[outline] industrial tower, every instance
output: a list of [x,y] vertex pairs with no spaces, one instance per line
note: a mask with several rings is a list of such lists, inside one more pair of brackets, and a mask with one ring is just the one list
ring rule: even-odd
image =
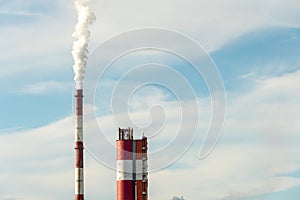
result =
[[143,136],[142,139],[133,139],[133,128],[123,129],[119,128],[118,138],[116,142],[116,146],[117,172],[117,200],[148,200],[148,166],[147,161],[148,159],[147,154],[148,146],[147,141],[147,137]]
[[81,90],[76,90],[75,99],[77,100],[75,101],[76,107],[76,112],[75,133],[75,200],[84,200],[84,171],[83,148],[84,150],[83,143],[83,91]]

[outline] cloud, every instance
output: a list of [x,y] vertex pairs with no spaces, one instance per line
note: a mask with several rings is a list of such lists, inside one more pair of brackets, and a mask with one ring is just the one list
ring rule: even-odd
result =
[[[261,134],[261,136],[272,137],[274,136],[283,137],[287,134],[291,136],[297,134],[299,128],[296,124],[300,117],[295,108],[299,107],[299,99],[295,92],[299,90],[299,84],[300,70],[295,72],[282,75],[278,77],[274,77],[262,80],[256,80],[256,89],[252,91],[247,92],[243,95],[234,97],[238,103],[231,103],[228,115],[231,116],[227,125],[228,129],[231,126],[238,126],[239,128],[251,126],[251,130]],[[286,132],[287,126],[289,131]]]
[[14,15],[22,17],[30,17],[34,16],[35,17],[43,17],[44,15],[40,13],[36,13],[23,11],[0,11],[0,15]]
[[[184,194],[189,199],[196,199],[200,196],[203,198],[211,200],[216,199],[225,199],[229,197],[239,198],[271,193],[285,190],[292,187],[299,186],[300,181],[296,178],[287,177],[274,173],[270,173],[273,163],[263,162],[271,156],[266,154],[266,149],[264,145],[231,143],[230,145],[218,145],[213,154],[203,161],[199,161],[191,151],[178,162],[183,163],[190,167],[170,170],[167,169],[150,175],[150,180],[151,194],[154,194],[157,199],[167,199],[170,193],[175,191],[180,194]],[[300,166],[288,167],[290,161],[283,159],[277,163],[280,166],[286,166],[279,171],[293,171]],[[158,183],[164,179],[164,184]],[[182,187],[183,184],[187,187]],[[299,162],[295,160],[293,162]]]
[[[1,54],[1,65],[7,67],[2,67],[0,70],[1,77],[6,77],[14,75],[19,75],[23,72],[42,70],[46,71],[50,71],[54,70],[58,71],[66,69],[61,66],[67,66],[71,65],[71,51],[73,26],[75,23],[76,18],[72,19],[72,15],[74,17],[76,12],[72,13],[72,4],[68,5],[67,2],[62,2],[58,4],[60,9],[56,12],[48,13],[47,17],[41,16],[37,16],[40,11],[38,6],[32,3],[24,3],[31,5],[22,6],[23,4],[17,1],[16,1],[3,8],[2,12],[11,14],[34,15],[34,20],[30,18],[28,23],[14,23],[14,21],[10,22],[9,25],[4,25],[0,27],[2,33],[0,50],[4,53]],[[24,20],[24,17],[18,16],[17,22]],[[33,7],[31,10],[25,9],[26,6]],[[52,5],[45,6],[46,8]],[[70,64],[65,64],[69,62]]]
[[[65,195],[61,188],[64,188],[65,191],[72,190],[67,177],[72,177],[72,148],[72,138],[71,131],[72,123],[71,118],[67,118],[60,121],[41,128],[2,135],[1,136],[1,144],[4,150],[0,154],[1,159],[8,163],[1,166],[2,173],[1,182],[4,181],[6,186],[2,188],[0,198],[3,198],[9,196],[19,196],[23,199],[52,199],[55,197],[60,197]],[[44,196],[45,192],[50,190],[51,187],[53,196]]]
[[35,16],[40,17],[44,17],[48,14],[56,10],[59,10],[60,6],[57,5],[66,5],[62,2],[56,1],[57,0],[51,1],[47,0],[40,2],[42,1],[32,0],[28,1],[14,0],[10,0],[12,1],[7,1],[1,2],[1,6],[0,13],[4,14],[13,15],[18,15],[21,17]]
[[[135,0],[129,2],[114,1],[106,2],[100,1],[94,2],[93,8],[98,16],[98,19],[92,28],[90,49],[94,49],[97,45],[113,35],[118,34],[121,32],[141,27],[160,27],[172,29],[182,32],[192,37],[211,51],[218,49],[227,42],[247,32],[255,30],[258,28],[272,26],[286,26],[299,27],[299,21],[298,2],[293,0],[282,2],[278,0],[276,2],[267,0],[248,3],[241,3],[236,0],[212,2],[202,1],[195,1],[189,0],[184,2],[177,0],[142,2]],[[63,1],[48,2],[43,3],[32,1],[25,3],[22,1],[15,1],[8,4],[3,8],[2,12],[7,12],[25,15],[34,15],[46,12],[39,12],[46,8],[50,10],[56,10],[56,12],[50,12],[47,17],[36,16],[37,20],[33,21],[25,25],[15,24],[13,23],[9,26],[1,26],[2,39],[1,46],[1,64],[9,67],[1,68],[1,76],[6,76],[35,68],[46,70],[51,69],[47,66],[52,63],[58,71],[61,67],[54,63],[64,63],[68,62],[71,64],[72,60],[70,52],[73,39],[71,37],[75,23],[76,18],[76,14],[73,8],[72,1]],[[35,5],[31,10],[26,8]],[[41,57],[45,60],[45,62],[41,62]],[[40,64],[35,64],[38,59]]]
[[103,39],[123,31],[141,27],[163,27],[180,31],[185,33],[194,38],[206,47],[206,49],[213,50],[220,48],[225,43],[245,33],[262,27],[271,26],[294,26],[299,27],[298,19],[299,15],[297,8],[300,4],[295,0],[291,0],[286,2],[265,0],[261,1],[241,2],[237,0],[222,0],[217,2],[211,1],[196,1],[190,0],[183,2],[179,0],[168,0],[163,2],[159,1],[143,2],[134,0],[129,3],[128,2],[112,1],[108,3],[98,2],[95,3],[95,10],[98,16],[98,20],[93,28],[93,41],[103,41]]
[[46,94],[55,93],[53,92],[57,93],[62,92],[69,91],[72,89],[73,83],[69,82],[68,82],[48,81],[46,82],[41,82],[33,84],[26,85],[19,89],[18,93],[23,94],[31,94],[36,95],[43,94],[48,93]]

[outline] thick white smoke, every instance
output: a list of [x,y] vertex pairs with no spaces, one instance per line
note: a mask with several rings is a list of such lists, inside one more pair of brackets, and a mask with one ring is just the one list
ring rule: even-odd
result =
[[73,71],[74,69],[75,76],[74,78],[76,86],[75,85],[76,89],[82,89],[82,83],[84,78],[86,65],[88,56],[88,49],[87,49],[90,36],[89,25],[91,25],[95,19],[95,15],[91,10],[89,6],[90,2],[90,0],[75,0],[75,2],[74,3],[77,11],[77,15],[78,21],[75,27],[74,34],[73,32],[73,36],[76,40],[73,43],[73,48],[72,53],[74,60]]

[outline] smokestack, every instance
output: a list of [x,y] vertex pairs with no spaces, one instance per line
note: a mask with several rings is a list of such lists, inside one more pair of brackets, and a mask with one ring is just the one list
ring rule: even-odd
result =
[[77,89],[76,92],[75,96],[76,102],[76,114],[75,135],[75,200],[84,200],[84,180],[83,151],[84,147],[83,146],[83,93],[82,89]]
[[76,105],[76,109],[75,150],[75,200],[84,200],[84,171],[83,164],[84,166],[83,153],[83,96],[83,82],[88,56],[88,42],[90,38],[90,34],[89,27],[95,19],[95,15],[91,10],[89,6],[90,0],[74,0],[75,7],[77,11],[77,23],[74,30],[73,37],[76,39],[73,43],[73,48],[72,53],[74,60],[73,71],[74,69],[75,77],[74,75],[76,94],[75,93]]
[[147,148],[148,150],[147,138],[143,136],[143,138],[139,140],[133,140],[133,128],[123,129],[119,129],[118,139],[116,142],[117,150],[117,200],[148,200],[148,181]]

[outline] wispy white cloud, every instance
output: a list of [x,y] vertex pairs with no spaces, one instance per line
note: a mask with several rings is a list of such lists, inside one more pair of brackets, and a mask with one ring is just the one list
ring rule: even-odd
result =
[[300,62],[298,59],[296,63],[291,65],[292,64],[275,63],[274,64],[272,60],[268,61],[270,62],[269,64],[261,68],[256,69],[251,72],[244,74],[240,75],[239,78],[244,79],[255,81],[261,81],[266,80],[273,77],[278,77],[282,76],[286,74],[290,74],[299,70],[300,68]]
[[[105,2],[101,1],[94,2],[93,7],[98,17],[98,19],[92,29],[90,48],[91,50],[106,39],[121,32],[141,27],[160,27],[172,29],[182,32],[194,38],[206,48],[211,51],[220,48],[224,43],[245,33],[261,27],[270,26],[294,26],[299,27],[299,21],[298,2],[293,0],[285,1],[286,2],[264,0],[247,3],[236,0],[212,2],[188,0],[184,2],[177,0],[157,1],[142,2],[135,0],[130,3],[126,2],[114,1]],[[34,68],[42,68],[47,71],[48,70],[45,66],[46,62],[38,65],[34,64],[33,60],[40,60],[41,57],[45,58],[54,55],[48,62],[65,63],[65,61],[72,62],[70,51],[72,42],[72,33],[76,18],[76,14],[71,1],[61,1],[56,4],[60,8],[57,13],[50,15],[46,18],[38,16],[39,20],[25,26],[16,25],[11,27],[1,26],[2,39],[1,44],[1,59],[6,68],[1,68],[1,75],[5,76]],[[42,13],[25,11],[21,9],[20,2],[24,4],[24,1],[16,1],[3,11],[20,15],[40,15]],[[58,70],[60,66],[55,65]],[[62,58],[62,53],[65,58]]]
[[[0,40],[2,44],[0,48],[1,52],[1,65],[7,66],[0,68],[0,76],[5,77],[13,75],[18,75],[23,72],[27,72],[31,70],[39,70],[50,71],[54,69],[58,70],[65,69],[61,66],[71,66],[72,57],[71,57],[72,33],[76,18],[74,9],[72,11],[72,2],[61,2],[58,4],[60,8],[58,12],[44,14],[44,12],[39,13],[38,6],[40,4],[35,5],[31,2],[15,1],[2,8],[2,13],[18,15],[21,19],[23,16],[34,16],[35,20],[32,20],[31,23],[22,24],[16,23],[12,23],[7,26],[1,26],[0,29],[2,36]],[[31,11],[25,8],[32,5],[37,7]],[[1,17],[5,20],[5,15]],[[68,62],[71,64],[66,64]]]
[[20,89],[17,92],[21,94],[35,94],[35,95],[48,93],[49,94],[54,92],[57,93],[68,91],[72,90],[73,83],[71,82],[64,82],[52,81],[49,81],[45,82],[41,82],[33,84],[26,85],[24,86]]
[[22,16],[27,17],[32,17],[30,16],[38,17],[42,17],[46,16],[42,13],[29,12],[25,11],[10,11],[0,10],[0,15],[14,15],[22,17]]
[[203,45],[206,49],[213,50],[220,48],[224,43],[245,33],[262,27],[271,26],[294,26],[299,27],[299,12],[296,10],[299,5],[297,1],[293,0],[282,2],[278,0],[274,2],[269,0],[245,2],[241,2],[237,0],[222,0],[217,2],[201,0],[201,1],[188,0],[184,2],[177,0],[142,2],[135,0],[128,4],[128,2],[111,1],[107,3],[99,2],[95,2],[95,9],[99,19],[93,28],[93,38],[92,42],[96,41],[94,45],[105,38],[123,31],[141,27],[165,27],[183,32],[194,38]]

